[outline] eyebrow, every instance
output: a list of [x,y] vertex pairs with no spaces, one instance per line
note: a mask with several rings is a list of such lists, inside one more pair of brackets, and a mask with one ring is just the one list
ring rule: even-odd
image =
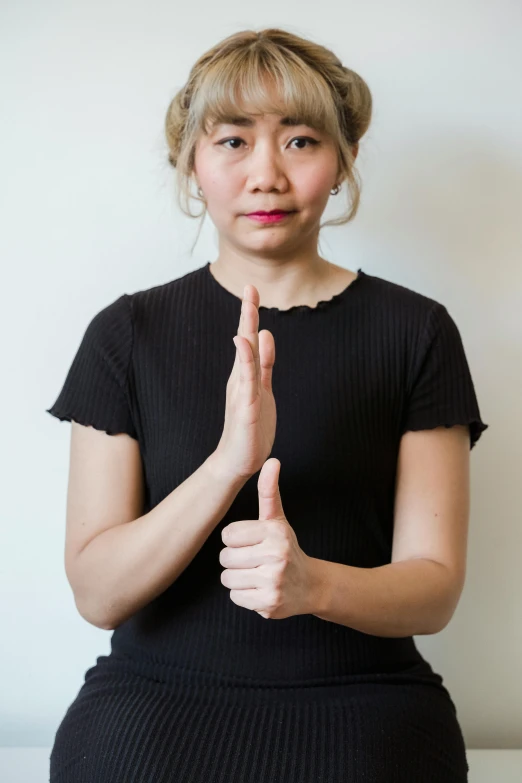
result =
[[[256,121],[250,117],[229,115],[220,117],[219,124],[231,124],[246,127],[251,127],[255,125]],[[285,116],[280,119],[279,124],[282,126],[296,127],[300,125],[305,125],[309,124],[302,120],[300,121],[298,117]]]

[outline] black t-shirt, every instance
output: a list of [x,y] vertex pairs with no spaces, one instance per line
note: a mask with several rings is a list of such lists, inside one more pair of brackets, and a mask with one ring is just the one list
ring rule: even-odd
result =
[[[261,306],[259,329],[270,329],[277,345],[272,385],[277,408],[277,431],[271,455],[281,460],[280,489],[284,511],[306,555],[368,569],[391,562],[395,479],[399,444],[403,431],[469,424],[471,449],[485,429],[459,330],[444,305],[427,296],[358,269],[358,277],[339,294],[312,307],[302,305],[283,310]],[[88,326],[55,404],[47,411],[62,420],[73,420],[113,434],[124,431],[137,440],[142,454],[147,513],[198,468],[217,446],[223,428],[226,386],[233,364],[241,301],[214,278],[207,264],[163,285],[121,296],[95,315]],[[221,530],[233,520],[258,518],[257,473],[241,489],[230,508],[183,573],[164,592],[113,631],[110,653],[134,661],[141,671],[188,670],[262,683],[327,682],[414,672],[437,679],[410,638],[376,637],[308,614],[272,621],[231,601],[228,590],[220,581]]]

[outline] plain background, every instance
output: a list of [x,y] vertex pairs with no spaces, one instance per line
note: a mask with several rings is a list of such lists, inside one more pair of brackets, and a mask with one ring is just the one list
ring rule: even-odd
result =
[[[374,96],[374,118],[356,159],[363,183],[362,203],[354,223],[321,231],[321,253],[336,263],[398,282],[444,303],[460,328],[484,421],[490,425],[472,453],[472,497],[466,586],[451,624],[438,635],[416,637],[418,647],[443,678],[455,702],[468,748],[521,748],[522,742],[521,516],[519,495],[521,462],[520,411],[522,357],[521,281],[522,119],[520,95],[522,8],[518,0],[444,0],[380,2],[265,2],[260,7],[238,2],[204,3],[10,0],[0,7],[2,85],[0,244],[2,263],[1,331],[3,435],[1,455],[2,497],[2,554],[0,746],[51,746],[58,725],[98,655],[109,653],[111,634],[89,625],[78,613],[64,572],[63,555],[70,427],[44,412],[55,400],[90,318],[123,292],[133,292],[176,278],[217,257],[216,231],[208,217],[194,255],[189,255],[198,225],[178,211],[163,133],[164,116],[171,97],[184,84],[194,60],[223,37],[245,28],[281,27],[324,44],[366,79]],[[345,211],[346,190],[330,201],[326,218]]]

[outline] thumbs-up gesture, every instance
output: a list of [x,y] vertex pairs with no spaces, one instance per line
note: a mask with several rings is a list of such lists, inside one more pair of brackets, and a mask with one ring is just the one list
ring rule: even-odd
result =
[[296,615],[311,613],[313,605],[312,592],[314,588],[313,559],[305,554],[300,547],[293,529],[286,518],[282,505],[278,484],[281,464],[277,458],[270,458],[263,464],[258,480],[259,508],[259,519],[235,521],[227,525],[222,531],[222,540],[226,546],[220,553],[219,562],[226,568],[221,574],[221,583],[230,589],[230,599],[238,605],[255,611],[264,618],[282,619]]

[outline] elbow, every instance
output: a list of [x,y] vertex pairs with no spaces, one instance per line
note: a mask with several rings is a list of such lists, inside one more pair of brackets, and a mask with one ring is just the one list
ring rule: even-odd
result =
[[442,565],[445,570],[444,588],[439,596],[439,610],[433,613],[432,621],[429,628],[424,632],[427,634],[437,634],[446,628],[449,624],[454,615],[462,593],[465,581],[465,569],[458,570],[450,568],[442,563],[437,564]]
[[447,599],[438,613],[434,613],[433,621],[425,632],[426,635],[431,635],[436,634],[444,630],[450,623],[456,610],[461,594],[461,587],[448,591]]
[[102,619],[91,623],[102,630],[109,631],[113,631],[117,627],[118,623],[113,622],[109,620]]
[[74,598],[76,607],[82,618],[92,625],[103,630],[110,631],[114,630],[118,623],[117,623],[110,617],[106,611],[100,611],[99,607],[93,607],[92,604],[87,605],[85,601],[81,601],[75,594]]
[[451,619],[452,614],[437,612],[433,612],[429,620],[424,622],[422,626],[422,630],[418,631],[415,635],[421,635],[423,636],[434,635],[444,630],[449,623]]
[[91,587],[87,582],[84,576],[78,566],[78,559],[75,559],[74,565],[66,560],[65,568],[67,578],[73,594],[76,608],[82,618],[92,625],[103,630],[114,630],[118,623],[114,619],[114,606],[109,602],[100,601],[98,596],[95,596]]
[[438,620],[438,622],[433,624],[430,630],[426,631],[426,635],[433,635],[439,633],[445,629],[448,625],[453,615],[453,612],[450,616],[446,615],[441,619]]

